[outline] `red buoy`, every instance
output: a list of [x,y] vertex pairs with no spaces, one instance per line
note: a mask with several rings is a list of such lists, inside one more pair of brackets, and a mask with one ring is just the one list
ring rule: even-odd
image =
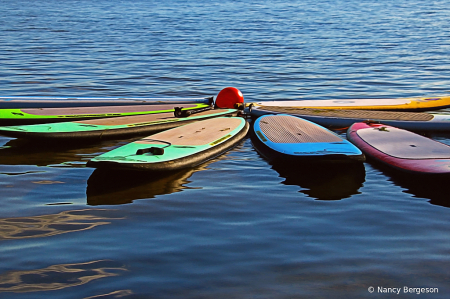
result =
[[223,89],[222,89],[217,96],[215,102],[215,106],[218,108],[226,108],[235,109],[241,107],[243,107],[244,99],[243,95],[239,89],[232,87],[227,87]]

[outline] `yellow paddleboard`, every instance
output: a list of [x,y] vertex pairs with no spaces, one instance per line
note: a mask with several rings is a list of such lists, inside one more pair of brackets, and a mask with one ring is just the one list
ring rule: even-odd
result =
[[308,108],[327,109],[353,109],[376,110],[387,110],[420,111],[427,111],[441,109],[450,107],[450,96],[444,97],[414,98],[386,99],[359,99],[315,100],[304,100],[282,101],[264,101],[253,103],[253,105],[260,106]]

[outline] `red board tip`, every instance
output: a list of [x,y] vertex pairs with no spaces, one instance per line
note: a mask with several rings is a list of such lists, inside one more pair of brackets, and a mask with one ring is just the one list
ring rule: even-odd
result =
[[232,87],[227,87],[223,89],[222,89],[217,96],[215,102],[215,106],[219,108],[235,108],[240,105],[244,103],[244,98],[242,93],[239,89]]

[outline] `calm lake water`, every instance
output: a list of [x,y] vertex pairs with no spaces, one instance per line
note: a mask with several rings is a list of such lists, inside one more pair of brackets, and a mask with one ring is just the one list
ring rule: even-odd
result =
[[[198,167],[165,176],[99,172],[84,166],[89,159],[133,140],[115,140],[92,144],[47,146],[0,136],[0,298],[369,298],[450,298],[450,183],[446,180],[419,178],[391,172],[370,162],[350,169],[299,169],[272,167],[253,148],[250,140],[246,139],[230,152]],[[375,98],[450,95],[450,6],[448,1],[389,0],[221,1],[132,0],[14,1],[0,0],[0,92],[2,96],[76,96],[85,97],[142,96],[195,97],[216,95],[223,87],[232,86],[241,89],[247,102],[280,99]],[[437,288],[439,293],[418,295],[403,293],[405,288]],[[432,134],[428,136],[450,145],[450,134]],[[380,288],[401,288],[400,295],[382,294]]]

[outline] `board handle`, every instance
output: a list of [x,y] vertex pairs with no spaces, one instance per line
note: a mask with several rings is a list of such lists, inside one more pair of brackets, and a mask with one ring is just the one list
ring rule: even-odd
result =
[[187,110],[183,110],[182,111],[183,107],[174,107],[174,116],[178,118],[187,117],[193,114],[210,110],[212,109],[212,106],[208,106],[210,107],[194,109]]
[[154,147],[149,147],[151,148],[138,149],[136,153],[136,155],[142,155],[149,152],[153,154],[154,155],[163,155],[164,153],[164,148]]
[[149,152],[153,154],[154,155],[163,155],[164,153],[164,148],[166,148],[172,145],[171,143],[163,140],[150,139],[146,138],[143,140],[150,141],[163,143],[167,144],[163,147],[151,147],[137,150],[136,155],[142,155]]

